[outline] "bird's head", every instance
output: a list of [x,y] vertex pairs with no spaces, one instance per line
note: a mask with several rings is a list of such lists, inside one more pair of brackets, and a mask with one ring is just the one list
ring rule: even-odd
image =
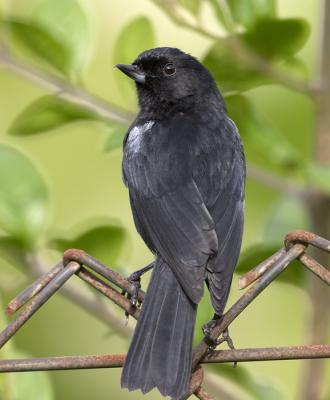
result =
[[204,103],[215,96],[219,99],[219,94],[213,79],[209,72],[198,60],[176,48],[162,47],[145,51],[139,55],[132,64],[118,64],[115,66],[135,81],[140,105],[142,110],[149,111],[173,110],[184,111],[189,108],[198,103]]

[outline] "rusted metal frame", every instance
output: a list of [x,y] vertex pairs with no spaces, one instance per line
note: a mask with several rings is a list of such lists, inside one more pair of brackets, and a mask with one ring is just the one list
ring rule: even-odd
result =
[[288,248],[294,244],[297,243],[309,244],[327,252],[330,252],[330,241],[313,233],[301,230],[290,231],[286,236],[284,241],[286,248]]
[[202,363],[213,363],[238,362],[265,361],[288,360],[323,358],[330,358],[330,345],[303,345],[299,346],[280,347],[266,348],[253,348],[245,349],[223,350],[214,351],[203,358]]
[[200,386],[200,387],[195,390],[194,393],[194,394],[198,399],[203,400],[216,400],[214,396],[212,396],[206,392],[204,388]]
[[32,299],[31,303],[0,333],[0,349],[17,331],[68,279],[74,274],[97,290],[135,318],[137,319],[141,310],[132,306],[128,299],[105,282],[92,274],[88,270],[83,267],[76,261],[70,261],[65,268],[62,262],[58,264],[17,296],[9,303],[7,310],[11,314],[23,306]]
[[325,268],[312,257],[306,254],[302,254],[298,259],[301,263],[328,285],[330,285],[330,271]]
[[6,309],[6,313],[9,315],[12,315],[31,299],[41,291],[64,267],[62,261],[56,265],[49,271],[43,275],[18,295],[12,300],[11,300]]
[[97,290],[105,296],[111,300],[117,305],[137,320],[140,314],[140,309],[132,306],[129,300],[115,289],[109,285],[105,282],[96,277],[83,267],[77,272],[77,276]]
[[[241,277],[239,281],[239,288],[244,289],[261,277],[265,272],[273,266],[274,262],[281,257],[282,257],[285,251],[297,243],[303,244],[306,248],[308,244],[330,253],[330,241],[327,240],[313,233],[298,230],[289,233],[285,238],[285,245],[286,249],[283,248],[263,262]],[[304,253],[297,258],[301,263],[317,276],[330,286],[330,271],[320,264],[313,258]]]
[[[118,273],[112,270],[93,257],[81,250],[75,249],[69,249],[64,253],[63,260],[64,264],[65,264],[71,261],[75,261],[86,266],[123,290],[128,293],[131,293],[132,289],[132,284]],[[142,303],[145,295],[144,291],[140,290],[138,292],[138,300]]]
[[[16,332],[41,306],[61,286],[74,274],[93,287],[135,318],[139,317],[140,309],[132,306],[129,300],[122,294],[82,266],[82,264],[86,265],[104,278],[115,284],[126,292],[130,293],[131,289],[131,283],[83,251],[74,249],[69,249],[64,255],[63,261],[54,267],[12,300],[7,307],[7,311],[10,315],[15,312],[30,300],[33,299],[30,304],[18,316],[4,331],[0,333],[0,344],[2,340],[4,345]],[[103,356],[54,357],[46,359],[8,360],[0,364],[0,372],[13,372],[47,370],[54,370],[115,367],[123,365],[123,360],[126,356],[118,355],[107,355]],[[192,374],[190,388],[191,386],[191,394],[195,394],[199,399],[211,399],[205,390],[201,388],[203,376],[202,368],[199,368]],[[142,290],[139,290],[138,300],[142,302],[145,294]],[[76,266],[72,272],[72,264]],[[16,329],[8,329],[13,325]],[[198,396],[194,391],[198,392]],[[61,282],[60,286],[57,284]]]
[[277,261],[283,257],[286,252],[286,248],[282,248],[262,262],[242,276],[240,277],[238,285],[240,289],[244,289],[254,282],[262,275],[274,265]]
[[[228,326],[265,287],[295,258],[302,258],[302,262],[327,283],[328,277],[328,272],[325,268],[310,257],[303,253],[306,247],[306,239],[311,244],[330,252],[330,242],[313,234],[299,231],[288,234],[286,238],[287,249],[282,249],[256,267],[253,271],[263,271],[264,276],[237,301],[228,311],[212,331],[212,335],[218,337]],[[64,266],[60,263],[24,291],[9,304],[8,311],[12,313],[32,298],[35,297],[28,307],[0,334],[0,345],[4,344],[49,297],[58,289],[57,283],[67,275],[62,272]],[[127,292],[132,291],[130,282],[81,250],[71,249],[64,254],[64,265],[69,266],[75,261],[80,264],[84,264],[100,275]],[[71,276],[75,273],[82,279],[112,300],[123,309],[137,318],[140,311],[131,306],[129,301],[120,293],[102,280],[96,277],[84,268],[78,265],[74,273],[69,273],[60,286]],[[230,350],[214,352],[214,356],[218,357],[219,361],[212,361],[211,357],[207,362],[224,362],[224,352],[230,353],[232,361],[245,361],[239,358],[239,354],[232,354],[236,351],[243,352],[249,350],[255,350],[253,361],[259,360],[263,353],[258,353],[258,349],[244,349],[240,350]],[[313,346],[307,349],[304,346],[305,356],[301,358],[325,357],[329,357],[329,346],[325,345],[323,347]],[[194,352],[194,366],[198,364],[203,356],[202,353],[206,354],[208,345],[204,338]],[[284,348],[286,356],[278,359],[297,359],[299,353],[294,353],[293,348]],[[207,399],[212,397],[201,397],[201,392],[208,396],[200,387],[194,390],[195,397]],[[144,292],[139,290],[139,299],[142,303],[144,296]],[[108,361],[110,356],[94,356],[104,363],[103,357],[107,357]],[[89,362],[82,357],[80,362],[85,362],[85,369]],[[17,329],[10,330],[12,323]],[[267,348],[259,351],[267,353]],[[30,360],[20,360],[24,364]],[[192,375],[192,381],[197,371]],[[66,358],[66,367],[69,361]],[[53,363],[55,358],[50,358]],[[15,363],[16,360],[8,360]],[[19,323],[14,324],[18,319]],[[4,343],[1,342],[6,337]]]
[[73,261],[55,275],[51,281],[39,291],[31,301],[19,315],[0,333],[0,348],[23,326],[28,319],[32,317],[37,310],[64,284],[67,280],[79,270],[80,266],[77,262]]
[[[114,355],[97,355],[75,356],[50,357],[44,358],[0,360],[0,373],[7,372],[21,372],[34,371],[57,370],[89,369],[102,368],[118,368],[123,366],[126,354],[116,354]],[[252,348],[229,350],[219,350],[208,354],[202,359],[201,363],[221,363],[261,361],[290,360],[294,360],[312,358],[330,358],[330,345],[304,345],[300,346],[281,347],[265,348]],[[194,378],[196,383],[197,377]]]
[[[267,286],[289,265],[289,263],[298,257],[304,252],[305,246],[301,244],[295,244],[279,259],[273,264],[272,268],[267,270],[253,286],[249,288],[223,316],[215,327],[211,331],[212,337],[217,338],[224,332],[233,321]],[[209,342],[205,336],[194,350],[193,355],[193,369],[195,369],[200,362],[205,356],[209,348]]]
[[204,372],[201,366],[199,366],[192,374],[191,376],[189,388],[189,392],[197,397],[196,392],[200,389],[204,379]]
[[111,368],[117,368],[122,367],[126,356],[125,354],[117,354],[113,355],[96,355],[74,356],[65,356],[41,358],[20,359],[4,360],[0,360],[0,373],[9,372],[20,372],[39,371],[62,370],[88,369]]

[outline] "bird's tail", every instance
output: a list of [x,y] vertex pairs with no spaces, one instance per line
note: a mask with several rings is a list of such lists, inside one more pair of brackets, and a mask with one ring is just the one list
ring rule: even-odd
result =
[[141,312],[127,356],[122,373],[121,386],[130,390],[140,389],[144,393],[148,392],[156,386],[163,396],[168,396],[178,400],[188,389],[191,370],[192,350],[192,344],[196,313],[196,305],[191,302],[185,294],[173,273],[167,264],[161,260],[157,260],[148,288]]

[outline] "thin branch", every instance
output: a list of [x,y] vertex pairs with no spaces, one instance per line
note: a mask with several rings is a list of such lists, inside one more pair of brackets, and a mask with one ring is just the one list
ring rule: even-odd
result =
[[303,199],[307,197],[313,191],[307,186],[301,185],[293,181],[289,181],[273,173],[250,163],[247,163],[247,174],[249,178],[265,186],[278,191]]
[[43,87],[48,91],[55,92],[58,97],[81,106],[97,114],[102,119],[110,121],[115,121],[121,123],[130,123],[134,117],[132,113],[122,110],[106,101],[95,96],[83,89],[72,85],[56,75],[44,71],[35,66],[30,65],[16,58],[6,51],[2,49],[0,52],[0,64],[19,75]]
[[195,32],[205,37],[214,41],[221,41],[222,46],[227,46],[230,51],[235,54],[238,60],[244,63],[248,66],[268,76],[277,82],[297,91],[310,95],[314,94],[316,91],[314,87],[290,74],[284,72],[249,48],[236,36],[227,37],[225,42],[224,38],[206,29],[197,22],[194,24],[189,21],[179,13],[174,2],[170,0],[162,1],[152,0],[154,4],[161,8],[169,17],[177,25]]
[[[330,133],[329,129],[330,123],[330,12],[330,2],[327,0],[319,1],[319,19],[320,34],[319,41],[320,45],[318,53],[319,61],[319,75],[318,79],[322,84],[322,89],[316,98],[316,107],[314,155],[315,163],[326,167],[330,167]],[[308,335],[308,341],[312,343],[317,340],[324,341],[328,338],[328,330],[330,319],[330,314],[329,310],[330,298],[329,294],[322,283],[310,277],[307,282],[307,286],[311,301],[311,311],[306,322],[306,331]],[[301,380],[298,394],[298,398],[302,400],[321,400],[325,380],[326,368],[325,363],[321,360],[308,360],[303,365]],[[307,206],[309,210],[311,219],[312,230],[325,237],[330,236],[330,199],[329,194],[323,194],[309,199]],[[322,264],[327,265],[329,262],[329,255],[321,253],[318,257]]]
[[239,396],[236,392],[225,387],[227,385],[223,385],[221,381],[219,381],[219,378],[214,372],[210,371],[205,371],[204,385],[212,392],[216,395],[218,399],[225,400],[242,400],[242,397],[240,393]]
[[[103,100],[92,94],[80,88],[74,86],[55,75],[28,64],[17,58],[0,47],[0,63],[10,70],[27,79],[40,85],[49,91],[54,92],[61,98],[79,105],[92,112],[94,112],[102,119],[110,121],[115,121],[125,123],[129,123],[133,120],[134,115],[127,111],[118,109],[107,101]],[[286,181],[281,177],[271,173],[256,166],[248,165],[248,176],[252,179],[260,183],[273,189],[300,197],[307,195],[311,189],[290,181]]]

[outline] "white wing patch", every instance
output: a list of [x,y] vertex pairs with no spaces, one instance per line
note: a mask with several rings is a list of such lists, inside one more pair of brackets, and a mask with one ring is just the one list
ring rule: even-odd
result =
[[142,125],[136,126],[129,132],[127,143],[132,151],[137,152],[139,151],[144,133],[151,129],[155,122],[153,121],[148,121]]

